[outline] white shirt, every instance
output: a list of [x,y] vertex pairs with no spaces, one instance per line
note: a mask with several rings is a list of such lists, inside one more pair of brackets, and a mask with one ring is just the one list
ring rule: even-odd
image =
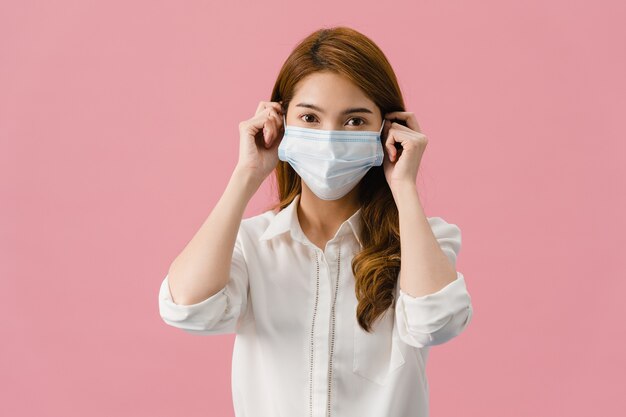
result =
[[[405,417],[409,416],[424,417],[429,416],[429,388],[425,371],[430,346],[443,343],[460,334],[471,321],[472,306],[463,275],[457,271],[457,279],[437,292],[415,298],[396,287],[396,303],[373,327],[374,333],[367,333],[359,325],[356,318],[357,301],[354,290],[354,276],[350,267],[353,256],[360,248],[361,208],[343,223],[323,251],[310,242],[300,227],[297,214],[298,195],[291,204],[276,214],[272,210],[241,220],[232,258],[230,279],[225,288],[202,302],[191,305],[177,305],[172,301],[167,274],[159,288],[159,313],[165,323],[193,334],[208,335],[235,333],[231,380],[234,410],[237,417]],[[427,217],[433,232],[445,254],[455,264],[461,245],[460,229],[438,217]]]

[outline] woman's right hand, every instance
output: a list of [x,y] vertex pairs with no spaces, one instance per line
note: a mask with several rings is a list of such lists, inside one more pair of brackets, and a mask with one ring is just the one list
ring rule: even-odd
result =
[[245,121],[239,122],[240,142],[239,160],[237,165],[237,169],[242,169],[250,174],[261,182],[273,171],[278,162],[278,153],[277,149],[283,136],[284,131],[282,106],[280,102],[261,101],[258,106],[255,116]]

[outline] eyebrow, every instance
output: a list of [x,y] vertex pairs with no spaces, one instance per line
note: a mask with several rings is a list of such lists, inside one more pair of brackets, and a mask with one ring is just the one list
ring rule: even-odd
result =
[[[373,113],[370,109],[361,107],[359,108],[349,108],[345,110],[340,114],[345,115],[353,113],[368,113],[373,114]],[[295,106],[297,107],[301,107],[310,108],[314,110],[318,111],[323,114],[326,113],[321,108],[315,105],[307,103],[300,103]]]

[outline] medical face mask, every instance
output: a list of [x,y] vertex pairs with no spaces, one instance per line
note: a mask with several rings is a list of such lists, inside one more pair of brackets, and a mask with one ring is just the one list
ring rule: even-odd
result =
[[278,149],[278,158],[289,163],[315,195],[324,200],[335,200],[344,196],[355,187],[372,166],[382,166],[384,154],[381,140],[381,136],[384,125],[384,120],[379,131],[361,131],[323,130],[300,127],[286,124],[286,118],[283,114],[284,128],[284,135]]

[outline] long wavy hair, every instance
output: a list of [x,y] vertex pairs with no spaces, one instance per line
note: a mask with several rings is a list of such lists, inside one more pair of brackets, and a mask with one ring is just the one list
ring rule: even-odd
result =
[[[405,110],[404,101],[394,71],[380,48],[370,39],[356,30],[343,26],[329,28],[322,28],[305,37],[292,51],[281,68],[272,92],[271,101],[281,102],[285,113],[293,96],[296,84],[309,74],[320,71],[332,71],[348,78],[363,91],[377,106],[383,115],[388,112]],[[359,183],[359,200],[362,210],[363,227],[360,237],[363,247],[353,258],[351,266],[355,279],[355,291],[358,302],[357,319],[360,326],[369,333],[375,320],[394,304],[394,292],[400,268],[400,246],[398,210],[387,182],[382,165],[372,167]],[[281,210],[290,204],[301,191],[301,179],[288,162],[279,161],[275,170],[279,202],[271,208]]]

